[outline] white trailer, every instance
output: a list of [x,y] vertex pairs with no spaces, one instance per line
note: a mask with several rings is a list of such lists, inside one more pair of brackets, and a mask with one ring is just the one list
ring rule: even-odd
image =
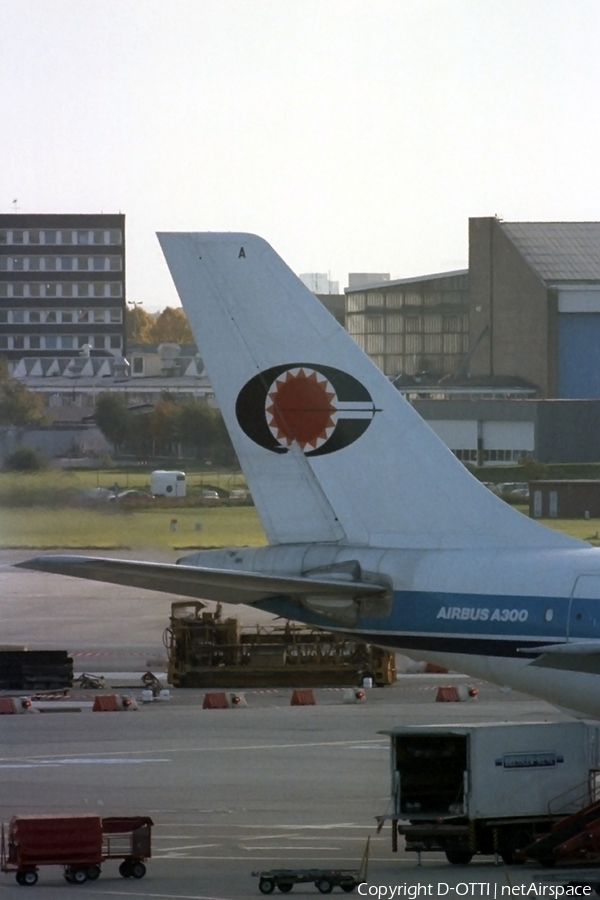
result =
[[505,862],[514,862],[516,851],[522,849],[562,818],[585,807],[596,800],[596,781],[600,767],[600,726],[580,721],[552,723],[519,723],[418,726],[399,727],[385,732],[391,739],[391,812],[385,817],[393,820],[393,849],[397,850],[397,834],[404,834],[407,851],[444,851],[451,863],[467,864],[475,853],[500,854]]
[[156,470],[151,473],[151,493],[156,496],[181,497],[186,496],[186,477],[185,473],[180,471],[160,470]]

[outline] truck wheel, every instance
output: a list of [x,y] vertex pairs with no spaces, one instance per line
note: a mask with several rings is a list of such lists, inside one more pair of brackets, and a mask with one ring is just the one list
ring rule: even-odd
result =
[[349,893],[354,891],[356,887],[356,882],[354,881],[349,881],[351,882],[342,883],[340,886],[343,891]]
[[454,865],[465,865],[469,864],[473,856],[473,853],[469,851],[457,850],[447,850],[445,854],[448,862]]
[[131,872],[132,876],[136,879],[140,879],[144,877],[146,873],[146,866],[142,862],[138,861],[131,864]]
[[92,881],[97,880],[101,873],[100,866],[96,865],[88,866],[87,873],[87,878]]
[[119,873],[122,877],[127,878],[132,877],[131,863],[126,860],[120,864],[119,869]]
[[320,893],[327,894],[332,892],[333,888],[333,884],[330,880],[326,878],[322,878],[315,884]]
[[508,834],[503,841],[504,846],[501,852],[501,858],[506,865],[522,865],[525,861],[525,857],[516,853],[523,850],[530,845],[533,839],[532,835],[525,828],[517,828],[509,830]]
[[259,881],[259,890],[264,894],[268,894],[272,893],[275,887],[275,883],[272,879],[264,878]]
[[77,868],[72,871],[72,877],[73,883],[78,884],[82,884],[86,882],[88,878],[87,869]]
[[293,887],[293,883],[289,883],[283,882],[284,883],[279,883],[278,886],[279,891],[284,892],[282,893],[287,893],[291,891]]
[[23,885],[32,886],[36,884],[38,880],[38,875],[36,871],[32,870],[27,870],[21,873],[22,879],[20,883]]

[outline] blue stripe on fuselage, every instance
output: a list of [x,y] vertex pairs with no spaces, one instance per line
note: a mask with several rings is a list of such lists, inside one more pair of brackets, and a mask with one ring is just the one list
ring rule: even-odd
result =
[[[288,618],[295,618],[320,627],[346,631],[373,642],[379,637],[381,643],[399,648],[433,650],[441,652],[485,654],[524,657],[517,649],[566,641],[570,598],[467,594],[436,592],[396,591],[389,617],[360,617],[351,629],[338,619],[317,614],[285,598],[266,600],[257,605],[270,612]],[[600,638],[600,600],[577,598],[573,602],[569,632],[571,638]]]

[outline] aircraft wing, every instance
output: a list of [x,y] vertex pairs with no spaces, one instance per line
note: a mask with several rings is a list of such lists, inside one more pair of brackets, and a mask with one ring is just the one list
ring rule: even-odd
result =
[[547,668],[595,674],[600,674],[600,640],[573,640],[560,643],[530,648],[524,648],[523,652],[541,654],[529,664],[533,667]]
[[277,576],[258,573],[184,565],[65,555],[37,557],[15,564],[20,568],[148,589],[218,602],[250,604],[271,598],[284,596],[301,601],[316,598],[350,601],[357,598],[375,598],[385,594],[386,588],[379,584],[297,576]]

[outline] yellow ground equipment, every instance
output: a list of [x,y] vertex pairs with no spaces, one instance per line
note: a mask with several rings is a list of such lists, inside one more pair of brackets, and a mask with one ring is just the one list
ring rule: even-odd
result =
[[362,682],[364,678],[372,678],[374,685],[381,686],[396,682],[395,653],[347,637],[301,626],[288,622],[281,626],[243,628],[237,618],[222,619],[219,604],[214,613],[206,610],[204,604],[198,601],[177,601],[172,604],[170,625],[165,631],[163,639],[168,652],[168,680],[171,685],[185,687],[260,687],[287,686],[302,687],[354,685]]

